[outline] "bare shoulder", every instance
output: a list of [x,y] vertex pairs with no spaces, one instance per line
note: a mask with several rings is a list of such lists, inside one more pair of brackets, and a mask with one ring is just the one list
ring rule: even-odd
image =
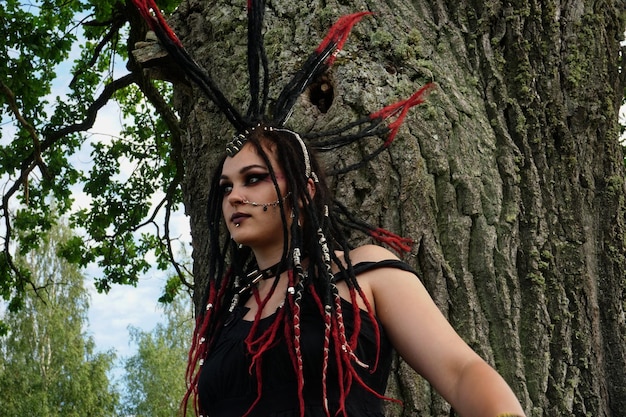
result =
[[[393,276],[397,274],[410,273],[394,268],[388,268],[384,267],[362,272],[356,276],[363,295],[367,298],[369,303],[373,309],[374,313],[376,312],[376,301],[375,288],[381,285],[388,279],[394,280]],[[350,264],[355,265],[362,262],[378,262],[388,260],[400,260],[392,252],[380,246],[374,245],[363,245],[349,251]],[[343,281],[338,284],[339,293],[342,297],[348,299],[350,296],[346,285]],[[335,252],[340,262],[346,267],[345,254],[342,252]],[[366,308],[362,299],[356,300],[362,309]],[[337,272],[337,267],[334,265],[334,272]]]
[[351,250],[349,255],[353,265],[360,262],[376,262],[386,260],[398,260],[399,258],[389,250],[380,246],[376,245],[369,244],[369,245],[360,246]]

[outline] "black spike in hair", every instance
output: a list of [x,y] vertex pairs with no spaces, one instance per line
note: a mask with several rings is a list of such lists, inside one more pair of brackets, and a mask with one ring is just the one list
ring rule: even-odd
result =
[[[264,47],[262,30],[265,7],[265,0],[248,1],[248,62],[249,80],[250,102],[247,114],[248,117],[254,120],[261,120],[263,114],[264,114],[269,92],[268,62]],[[260,69],[262,68],[263,75],[261,76]],[[261,90],[261,81],[262,80],[263,87]]]
[[280,126],[284,125],[289,117],[298,98],[317,76],[321,74],[329,68],[325,62],[332,54],[337,44],[331,43],[320,53],[316,52],[311,54],[300,69],[282,91],[279,96],[274,107],[273,124]]
[[343,46],[353,26],[363,17],[372,13],[368,12],[356,13],[342,17],[332,26],[327,35],[288,84],[284,88],[277,99],[271,117],[264,116],[268,101],[269,89],[268,63],[263,41],[262,30],[264,16],[265,0],[248,0],[248,60],[250,103],[245,118],[231,105],[210,75],[199,66],[187,52],[160,12],[155,0],[132,0],[142,16],[156,34],[163,46],[179,65],[182,70],[221,110],[238,133],[246,132],[257,123],[268,119],[274,127],[282,127],[289,117],[298,98],[316,77],[328,69],[334,61],[338,52]]

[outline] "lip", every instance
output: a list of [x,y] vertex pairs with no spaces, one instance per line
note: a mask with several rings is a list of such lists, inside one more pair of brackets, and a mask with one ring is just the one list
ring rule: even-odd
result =
[[250,215],[243,213],[239,212],[235,212],[231,217],[231,222],[237,224],[241,223],[244,219],[251,217]]

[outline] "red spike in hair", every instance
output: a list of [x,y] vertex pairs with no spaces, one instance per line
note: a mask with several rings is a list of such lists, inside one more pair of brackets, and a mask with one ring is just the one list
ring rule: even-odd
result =
[[374,310],[371,305],[367,298],[359,286],[358,291],[360,296],[366,307],[368,316],[374,330],[376,342],[376,353],[374,363],[370,367],[370,373],[374,373],[378,368],[378,364],[380,357],[381,342],[380,329],[374,313]]
[[394,249],[397,253],[405,252],[409,252],[413,243],[414,243],[412,239],[402,237],[382,228],[377,228],[370,231],[369,234],[375,239],[380,242],[388,245]]
[[183,46],[180,41],[166,21],[159,8],[156,4],[155,0],[132,0],[132,1],[144,19],[150,26],[152,30],[157,31],[159,30],[165,33],[170,40],[178,46],[182,48]]
[[[249,342],[250,336],[254,334],[252,331],[253,327],[244,342],[248,345],[248,353],[252,356],[249,371],[250,375],[255,374],[257,386],[257,397],[246,412],[242,417],[247,417],[253,412],[255,407],[261,400],[263,388],[262,368],[263,360],[263,354],[276,344],[278,330],[284,320],[286,309],[282,308],[278,312],[276,318],[269,328],[261,335],[257,341]],[[252,350],[251,344],[258,344],[257,350]],[[259,319],[255,318],[255,324]],[[262,311],[262,306],[258,308]],[[257,313],[256,317],[261,316]]]
[[[332,327],[331,333],[333,342],[333,346],[335,354],[335,360],[338,374],[344,376],[339,378],[338,377],[339,406],[335,414],[336,417],[341,413],[344,417],[348,417],[345,406],[346,397],[352,383],[352,375],[350,370],[354,368],[353,367],[350,362],[350,358],[343,349],[340,341],[337,327],[336,325]],[[346,371],[344,371],[344,361],[346,366]],[[336,323],[336,319],[331,321]]]
[[341,50],[346,41],[353,26],[361,20],[363,16],[374,14],[371,12],[360,12],[340,17],[337,21],[329,30],[329,32],[316,49],[316,53],[320,53],[331,43],[336,43],[335,51],[331,54],[326,63],[330,67],[336,58],[337,53]]
[[380,119],[384,120],[397,115],[397,119],[388,125],[390,132],[384,145],[385,147],[389,146],[395,137],[399,128],[411,107],[418,105],[424,102],[426,93],[435,87],[435,83],[428,83],[422,87],[406,100],[395,103],[385,107],[377,112],[370,114],[369,119]]

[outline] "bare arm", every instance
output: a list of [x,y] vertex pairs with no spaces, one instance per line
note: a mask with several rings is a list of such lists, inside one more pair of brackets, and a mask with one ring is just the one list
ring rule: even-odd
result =
[[[383,324],[395,348],[408,364],[427,379],[442,396],[464,417],[494,417],[507,413],[524,416],[523,410],[518,400],[504,379],[466,344],[454,330],[437,307],[420,281],[413,274],[393,268],[385,268],[368,272],[359,276],[359,283],[367,288],[372,296],[376,314]],[[364,252],[370,252],[367,257],[376,261],[387,253],[387,258],[394,256],[383,249],[368,249],[364,248]]]

